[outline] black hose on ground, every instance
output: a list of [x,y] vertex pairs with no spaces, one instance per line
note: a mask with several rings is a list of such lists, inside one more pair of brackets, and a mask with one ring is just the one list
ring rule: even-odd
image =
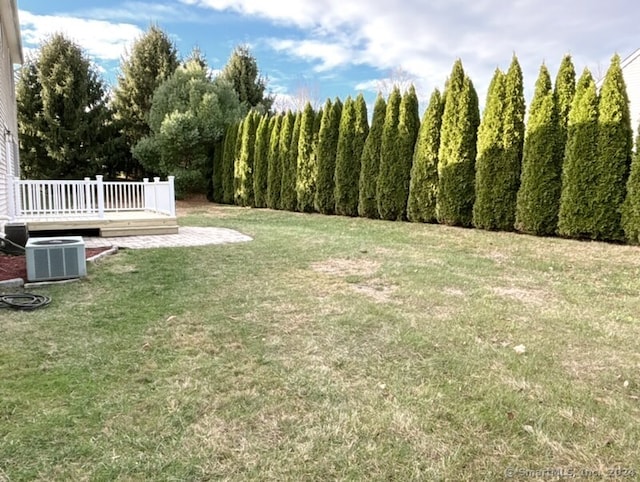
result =
[[51,298],[43,295],[24,293],[16,293],[14,294],[6,294],[0,295],[0,308],[10,308],[18,310],[24,310],[28,311],[47,306],[51,302]]

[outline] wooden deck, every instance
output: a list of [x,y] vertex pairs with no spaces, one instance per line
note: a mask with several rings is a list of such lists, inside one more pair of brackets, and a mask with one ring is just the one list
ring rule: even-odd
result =
[[100,237],[114,237],[140,235],[173,234],[178,233],[177,217],[146,211],[124,211],[122,212],[106,212],[103,219],[88,217],[76,217],[72,216],[58,217],[20,218],[13,220],[14,223],[26,223],[30,233],[46,231],[98,230]]

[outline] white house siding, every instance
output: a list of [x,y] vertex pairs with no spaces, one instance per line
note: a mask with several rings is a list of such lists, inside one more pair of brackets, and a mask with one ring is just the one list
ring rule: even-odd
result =
[[637,136],[638,132],[638,128],[640,124],[640,48],[630,55],[630,56],[623,60],[621,64],[630,102],[630,109],[632,126]]
[[7,177],[11,175],[19,175],[19,166],[17,156],[17,113],[15,97],[15,87],[13,71],[13,63],[21,63],[22,57],[20,38],[17,16],[17,6],[15,0],[0,0],[0,25],[1,29],[0,40],[0,232],[2,232],[8,216],[8,206]]

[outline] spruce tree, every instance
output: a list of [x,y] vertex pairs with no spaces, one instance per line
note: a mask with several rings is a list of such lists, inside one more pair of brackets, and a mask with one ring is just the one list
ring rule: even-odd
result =
[[301,117],[300,135],[298,145],[296,184],[297,206],[298,211],[303,212],[309,212],[313,211],[316,186],[317,170],[317,166],[314,148],[314,132],[316,120],[316,115],[310,102],[307,102]]
[[631,161],[633,142],[633,131],[631,125],[628,96],[619,57],[616,53],[612,59],[600,91],[598,114],[598,131],[595,172],[597,184],[591,189],[595,211],[595,227],[594,238],[602,240],[624,240],[624,235],[621,223],[621,213]]
[[328,99],[324,109],[325,114],[320,128],[318,144],[318,171],[315,200],[315,207],[318,212],[325,214],[333,214],[335,211],[335,198],[334,194],[335,186],[335,173],[336,159],[343,104],[337,97],[332,104]]
[[569,114],[576,91],[576,72],[570,54],[563,57],[555,80],[554,95],[556,100],[558,120],[557,120],[559,129],[558,133],[559,137],[559,147],[561,151],[561,158],[564,159],[564,152],[567,139],[567,131],[569,118]]
[[282,171],[279,153],[280,153],[280,141],[281,131],[285,120],[288,114],[281,114],[274,117],[274,125],[270,136],[269,147],[268,176],[266,202],[267,207],[274,209],[278,209],[280,196]]
[[423,116],[414,153],[413,165],[411,170],[410,189],[407,211],[408,219],[413,222],[423,222],[432,223],[436,222],[436,207],[438,188],[438,174],[437,170],[438,160],[438,152],[440,141],[440,132],[444,107],[443,99],[439,90],[435,89],[431,96],[428,106]]
[[246,117],[243,123],[241,145],[239,161],[236,165],[235,175],[236,177],[236,190],[234,198],[237,205],[246,206],[254,206],[253,174],[254,168],[254,160],[256,140],[256,133],[258,121],[258,113],[252,110]]
[[398,216],[397,207],[394,196],[399,180],[395,177],[396,167],[402,162],[398,148],[399,138],[399,127],[400,107],[402,100],[399,88],[396,85],[393,89],[388,99],[382,136],[381,149],[381,155],[376,189],[376,193],[378,212],[380,218],[386,220],[396,220]]
[[587,238],[593,238],[596,232],[595,219],[595,208],[591,192],[596,184],[597,177],[595,167],[596,163],[598,128],[598,97],[594,80],[589,70],[585,69],[578,82],[576,89],[569,116],[567,141],[563,165],[561,194],[558,227],[559,234],[566,237]]
[[638,126],[638,135],[636,138],[636,149],[633,156],[626,188],[626,197],[623,205],[621,222],[624,232],[626,241],[633,244],[640,244],[640,126]]
[[521,184],[518,192],[515,228],[522,232],[539,235],[551,235],[555,233],[557,226],[561,187],[563,145],[562,145],[556,101],[549,73],[545,65],[541,65],[530,109],[524,145]]
[[268,174],[268,163],[270,132],[271,122],[272,118],[266,114],[260,118],[256,134],[256,140],[254,158],[254,174],[253,178],[254,184],[254,195],[255,207],[266,207],[266,201]]
[[496,214],[501,208],[502,199],[501,171],[505,166],[504,125],[506,105],[506,76],[501,70],[496,69],[487,93],[485,108],[478,131],[475,188],[475,201],[473,209],[473,224],[479,228],[493,230],[500,229]]
[[282,174],[281,199],[281,208],[290,211],[295,211],[297,206],[296,183],[298,148],[301,128],[302,112],[296,112],[294,119],[292,132],[288,150],[285,157],[282,158],[283,163]]
[[381,153],[382,135],[384,125],[386,109],[386,102],[382,95],[379,94],[376,100],[373,113],[371,128],[365,142],[361,159],[361,169],[359,183],[359,197],[358,212],[361,217],[375,218],[379,218],[376,197],[376,188],[380,162]]
[[[353,178],[354,162],[353,143],[355,136],[355,125],[356,117],[355,104],[352,98],[348,96],[344,103],[340,124],[339,134],[336,158],[335,175],[335,188],[334,192],[335,202],[335,213],[341,215],[354,216],[354,199]],[[356,191],[355,204],[355,209],[357,213],[357,193]]]
[[226,204],[233,204],[234,200],[234,183],[235,161],[235,155],[236,141],[238,137],[239,123],[234,123],[227,129],[224,142],[224,148],[222,168],[222,191],[223,193],[222,202]]
[[263,113],[268,112],[271,108],[274,99],[269,95],[265,95],[266,85],[265,79],[260,76],[256,60],[247,46],[237,46],[232,53],[227,63],[220,74],[221,78],[231,83],[233,89],[237,92],[240,102],[244,104],[248,107]]
[[472,221],[472,213],[475,195],[475,167],[477,132],[479,123],[478,100],[476,91],[469,77],[465,75],[461,61],[457,59],[447,83],[440,146],[438,156],[439,193],[437,205],[438,222],[453,225],[470,226]]

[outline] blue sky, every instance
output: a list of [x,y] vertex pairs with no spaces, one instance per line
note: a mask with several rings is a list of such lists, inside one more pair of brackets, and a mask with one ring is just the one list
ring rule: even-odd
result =
[[527,98],[531,95],[540,64],[545,62],[554,77],[563,54],[571,53],[578,73],[588,66],[597,78],[604,73],[615,51],[624,58],[640,47],[640,39],[637,34],[640,3],[626,0],[583,0],[579,2],[560,0],[307,0],[85,0],[18,0],[24,49],[28,53],[51,33],[61,31],[80,44],[99,67],[108,83],[115,84],[121,58],[135,39],[141,36],[151,23],[156,23],[171,36],[182,56],[186,56],[196,44],[205,54],[212,70],[222,68],[236,44],[249,45],[272,92],[278,96],[277,105],[287,108],[305,97],[320,105],[328,97],[344,97],[363,92],[371,105],[378,90],[387,91],[393,80],[415,83],[423,110],[433,88],[442,88],[456,58],[460,58],[477,89],[482,104],[495,67],[507,69],[513,53],[517,54],[523,69]]

